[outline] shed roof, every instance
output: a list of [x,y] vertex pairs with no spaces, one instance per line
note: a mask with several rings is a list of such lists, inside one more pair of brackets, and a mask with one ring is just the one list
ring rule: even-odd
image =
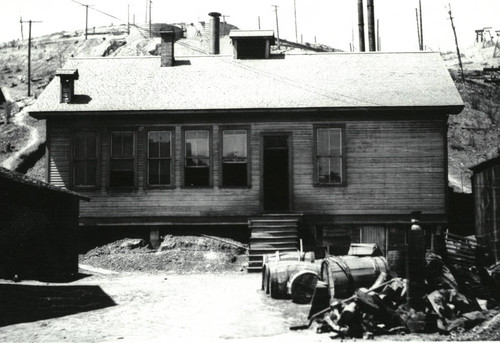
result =
[[89,200],[89,198],[85,196],[75,192],[61,188],[39,180],[29,177],[24,174],[20,173],[1,167],[0,168],[0,179],[2,179],[14,182],[14,183],[23,184],[37,188],[52,191],[58,192],[73,196],[83,200]]
[[44,117],[48,115],[92,112],[123,111],[130,113],[137,111],[170,111],[261,110],[339,109],[368,109],[394,107],[428,107],[441,108],[449,114],[458,113],[463,107],[463,102],[439,54],[417,52],[413,53],[329,53],[309,55],[283,55],[279,58],[256,60],[235,60],[230,56],[201,56],[176,58],[176,66],[161,68],[159,57],[97,58],[81,58],[69,60],[64,69],[78,69],[80,79],[75,84],[75,95],[84,100],[68,104],[59,102],[60,88],[58,80],[52,80],[30,111],[34,117]]

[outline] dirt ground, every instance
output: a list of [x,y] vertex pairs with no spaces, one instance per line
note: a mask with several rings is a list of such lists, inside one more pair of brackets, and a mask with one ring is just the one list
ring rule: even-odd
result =
[[[331,342],[330,334],[316,334],[313,328],[301,331],[290,331],[289,326],[305,324],[310,305],[297,305],[288,300],[273,300],[260,290],[260,275],[240,272],[190,274],[177,274],[170,272],[146,273],[135,272],[107,273],[97,271],[91,275],[67,284],[50,284],[33,281],[25,281],[15,284],[11,281],[0,281],[0,290],[10,287],[24,287],[45,288],[45,293],[39,290],[39,295],[44,296],[45,302],[38,302],[35,293],[14,293],[20,313],[5,313],[5,307],[1,316],[11,316],[17,323],[0,327],[0,342],[163,342],[170,341],[181,342],[201,341],[205,342],[222,341],[249,342]],[[401,336],[377,336],[374,340],[417,341],[459,340],[459,336],[442,336],[438,334],[418,335],[413,334]],[[68,287],[82,299],[68,308],[68,303],[64,304],[61,299],[70,294]],[[498,339],[495,335],[486,336],[479,333],[461,337],[473,340]],[[480,331],[495,331],[499,328],[498,319],[486,326],[482,326]],[[46,288],[57,289],[48,297]],[[39,311],[45,304],[51,311]],[[12,311],[12,306],[7,306],[8,310]]]
[[[309,309],[308,305],[296,305],[289,301],[272,300],[260,291],[260,275],[247,273],[197,274],[174,274],[167,272],[160,272],[155,274],[135,273],[125,273],[90,276],[63,286],[70,287],[98,286],[104,294],[94,297],[93,302],[100,297],[103,303],[109,304],[108,296],[115,305],[95,310],[78,312],[60,317],[47,318],[31,322],[9,325],[0,328],[0,342],[7,342],[140,342],[189,341],[200,338],[204,341],[255,339],[260,338],[290,338],[311,335],[313,339],[320,338],[311,332],[291,333],[288,326],[304,323]],[[46,283],[33,282],[21,282],[25,285],[47,286]],[[6,282],[1,285],[12,285],[12,282]],[[55,287],[62,286],[51,284]],[[85,306],[81,304],[83,311]]]
[[[331,342],[330,333],[317,334],[313,325],[310,329],[299,331],[290,331],[290,326],[306,324],[310,306],[295,304],[289,300],[273,300],[261,290],[261,274],[247,274],[245,254],[235,241],[196,236],[174,236],[168,235],[161,252],[156,252],[144,245],[132,249],[122,246],[128,239],[120,240],[96,247],[80,256],[80,272],[71,282],[51,283],[36,281],[22,281],[0,280],[0,342],[132,342],[201,341],[205,342],[222,341],[249,342]],[[391,341],[413,341],[500,340],[500,315],[496,311],[489,320],[469,332],[451,336],[443,336],[439,334],[415,334],[384,336],[376,336],[374,340]]]

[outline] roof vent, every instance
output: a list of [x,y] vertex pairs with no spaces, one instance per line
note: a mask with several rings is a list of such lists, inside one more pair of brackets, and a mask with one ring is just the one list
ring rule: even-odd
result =
[[274,32],[271,30],[231,30],[229,35],[232,40],[235,59],[268,59],[270,56],[270,46],[275,44]]
[[175,61],[174,56],[174,51],[175,35],[174,31],[168,30],[170,31],[160,31],[161,39],[161,43],[159,48],[160,52],[161,60],[161,67],[169,67],[173,66]]
[[74,81],[79,79],[78,69],[57,69],[56,76],[59,76],[61,85],[60,102],[63,103],[72,103],[74,96]]

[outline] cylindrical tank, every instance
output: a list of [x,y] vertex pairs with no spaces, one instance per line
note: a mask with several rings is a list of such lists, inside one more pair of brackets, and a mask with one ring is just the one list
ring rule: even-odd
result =
[[275,299],[282,299],[287,298],[287,283],[292,275],[303,270],[310,270],[319,273],[322,264],[318,263],[301,261],[277,261],[266,264],[266,271],[265,290]]
[[331,299],[338,298],[344,298],[350,296],[358,288],[371,286],[376,280],[381,272],[390,272],[385,257],[366,257],[344,256],[329,256],[323,260],[320,275],[321,280],[327,283],[329,290]]

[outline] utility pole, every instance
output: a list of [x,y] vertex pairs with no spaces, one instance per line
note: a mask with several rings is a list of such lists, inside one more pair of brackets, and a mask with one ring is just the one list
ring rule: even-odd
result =
[[88,31],[88,6],[90,5],[85,5],[86,9],[86,18],[85,33],[85,40],[87,40],[88,33],[87,29]]
[[376,22],[377,24],[377,29],[376,27],[377,35],[377,51],[381,51],[380,33],[379,31],[380,29],[379,23],[379,20],[378,18]]
[[130,6],[128,3],[127,8],[127,34],[130,35]]
[[419,50],[422,51],[422,44],[420,30],[420,26],[419,19],[418,10],[419,9],[415,8],[416,20],[417,28],[418,42],[419,46]]
[[24,40],[23,29],[23,24],[22,17],[20,17],[21,31],[22,42]]
[[258,28],[260,31],[261,27],[260,20],[260,16],[258,16]]
[[152,35],[152,31],[151,14],[151,10],[152,0],[149,0],[149,34],[151,39]]
[[420,20],[420,40],[421,44],[420,49],[422,51],[424,50],[424,46],[423,31],[423,26],[422,13],[422,9],[421,0],[419,0],[419,4]]
[[297,26],[297,22],[296,5],[296,0],[294,0],[294,12],[295,26],[295,30],[296,42],[298,42]]
[[21,26],[23,22],[27,22],[29,23],[29,27],[28,46],[28,79],[27,81],[28,89],[27,93],[28,97],[31,96],[31,29],[32,23],[41,23],[41,21],[31,21],[33,20],[26,21],[22,21],[21,19]]
[[278,6],[276,5],[270,5],[273,6],[275,9],[276,24],[277,30],[277,45],[278,51],[280,48],[279,31],[278,14]]
[[451,4],[448,4],[449,8],[449,15],[451,23],[452,29],[453,29],[456,47],[459,63],[459,64],[461,71],[462,81],[465,85],[465,79],[463,71],[463,67],[461,59],[459,47],[457,37],[455,28],[453,20],[451,8]]

